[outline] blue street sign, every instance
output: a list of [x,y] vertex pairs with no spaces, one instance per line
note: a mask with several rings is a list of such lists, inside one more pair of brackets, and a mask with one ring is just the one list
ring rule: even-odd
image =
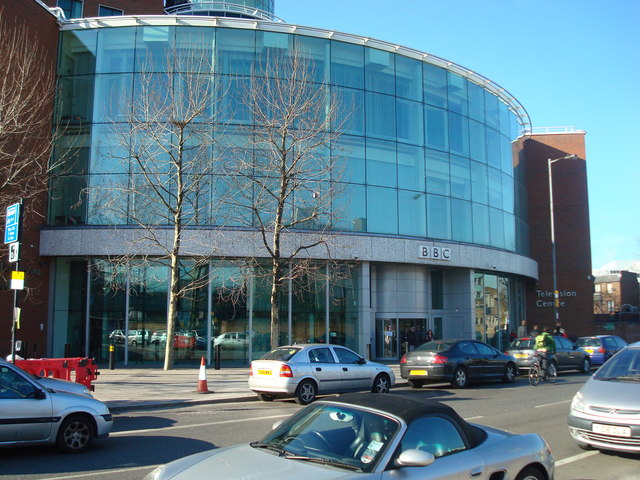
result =
[[20,210],[20,204],[16,203],[11,205],[7,208],[5,226],[5,232],[4,243],[6,244],[16,242],[18,241],[19,230]]

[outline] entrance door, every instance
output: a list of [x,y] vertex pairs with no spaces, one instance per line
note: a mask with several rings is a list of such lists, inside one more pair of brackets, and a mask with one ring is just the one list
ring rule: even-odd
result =
[[375,354],[377,359],[382,360],[396,360],[399,358],[398,349],[398,345],[399,341],[398,336],[397,319],[376,319],[376,349]]
[[399,319],[400,331],[400,347],[401,355],[413,350],[423,343],[425,342],[426,328],[426,319]]

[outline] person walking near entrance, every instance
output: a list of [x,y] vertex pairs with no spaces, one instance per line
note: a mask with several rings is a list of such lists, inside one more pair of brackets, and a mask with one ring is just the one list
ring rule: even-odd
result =
[[528,332],[527,329],[526,324],[526,320],[522,320],[521,324],[518,328],[517,333],[517,337],[520,338],[526,337]]

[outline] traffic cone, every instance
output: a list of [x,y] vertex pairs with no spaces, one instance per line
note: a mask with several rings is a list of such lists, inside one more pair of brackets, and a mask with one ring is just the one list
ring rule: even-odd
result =
[[199,374],[198,387],[197,385],[196,393],[206,394],[213,393],[213,391],[209,390],[207,385],[205,357],[202,356]]

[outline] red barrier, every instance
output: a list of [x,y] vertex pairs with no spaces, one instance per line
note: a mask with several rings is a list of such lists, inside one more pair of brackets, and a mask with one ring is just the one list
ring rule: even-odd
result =
[[97,379],[99,373],[98,368],[93,359],[84,357],[77,357],[73,358],[39,359],[16,360],[15,364],[29,373],[43,377],[50,377],[72,381],[83,384],[92,391],[95,391],[95,387],[91,382]]

